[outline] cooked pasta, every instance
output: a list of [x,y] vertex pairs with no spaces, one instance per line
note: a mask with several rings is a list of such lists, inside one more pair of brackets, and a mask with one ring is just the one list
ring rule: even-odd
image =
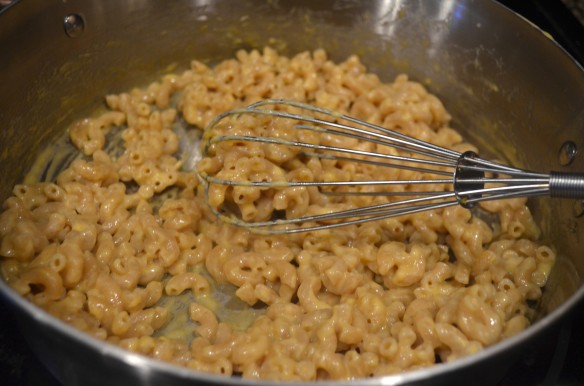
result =
[[[182,120],[199,132],[219,113],[267,98],[297,100],[363,119],[429,142],[461,151],[475,148],[449,126],[450,116],[438,98],[403,74],[387,84],[368,71],[355,55],[338,64],[330,60],[322,49],[288,58],[269,49],[237,52],[236,57],[211,67],[195,60],[184,73],[166,75],[149,86],[106,97],[107,113],[71,125],[68,138],[81,154],[54,181],[15,186],[0,215],[0,250],[2,276],[17,292],[50,313],[90,335],[132,351],[201,371],[259,379],[303,381],[362,378],[402,372],[469,355],[526,329],[533,312],[529,305],[539,299],[555,260],[555,250],[539,241],[540,233],[523,198],[480,204],[496,221],[490,224],[463,207],[453,207],[334,229],[279,236],[260,235],[216,220],[208,207],[196,173],[183,165],[175,126]],[[198,163],[199,170],[225,177],[236,172],[238,179],[284,179],[283,173],[292,173],[296,179],[310,181],[315,177],[369,180],[377,171],[369,166],[355,167],[335,161],[311,158],[305,162],[291,161],[293,150],[227,145]],[[276,192],[246,187],[211,187],[209,202],[216,207],[227,201],[238,206],[244,219],[261,220],[280,210],[292,217],[359,205],[353,201],[373,198],[327,198],[314,188],[285,188]],[[120,129],[124,148],[108,152],[108,131]],[[387,178],[416,178],[415,172],[389,168]],[[273,122],[275,135],[294,138],[284,122]],[[218,288],[233,288],[231,300],[218,299]],[[227,132],[255,130],[253,124],[222,128]],[[349,137],[342,145],[357,148],[364,145]],[[243,311],[225,312],[235,303]],[[320,141],[310,133],[304,141]]]

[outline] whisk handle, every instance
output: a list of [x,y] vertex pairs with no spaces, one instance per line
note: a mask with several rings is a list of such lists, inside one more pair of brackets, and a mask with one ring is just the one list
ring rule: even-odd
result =
[[584,173],[551,172],[549,180],[549,192],[551,197],[560,198],[565,198],[584,199]]

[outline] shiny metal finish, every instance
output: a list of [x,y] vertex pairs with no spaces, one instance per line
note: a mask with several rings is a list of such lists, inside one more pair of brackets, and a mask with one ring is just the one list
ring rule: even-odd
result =
[[[313,1],[216,0],[164,1],[151,0],[99,1],[28,0],[15,3],[0,13],[0,176],[0,201],[8,197],[12,186],[23,178],[46,143],[61,135],[69,123],[90,113],[103,102],[103,95],[146,84],[169,68],[184,69],[192,58],[214,62],[232,56],[237,49],[271,45],[287,55],[321,46],[337,61],[357,52],[369,69],[388,81],[402,71],[424,84],[443,101],[454,118],[453,125],[483,149],[519,167],[537,170],[584,171],[584,159],[577,156],[569,166],[560,166],[556,152],[570,139],[579,148],[584,147],[583,111],[584,71],[545,34],[494,2],[486,0],[383,0],[369,1],[343,0]],[[539,338],[548,326],[561,319],[578,300],[584,298],[584,218],[574,216],[574,203],[537,199],[531,205],[547,237],[556,245],[559,257],[538,310],[540,320],[523,333],[471,357],[448,364],[389,377],[359,381],[366,385],[448,385],[464,379],[466,384],[494,384],[527,344]],[[200,374],[134,355],[87,337],[26,302],[0,281],[2,300],[11,303],[33,348],[48,366],[66,385],[172,385],[215,384],[250,385],[256,382]],[[72,40],[63,30],[64,17],[73,14],[83,15],[86,24],[82,35]]]
[[[456,205],[472,209],[478,202],[521,197],[549,196],[555,198],[584,199],[584,173],[562,172],[538,173],[480,158],[473,150],[462,153],[426,142],[419,139],[342,114],[295,101],[278,99],[261,101],[245,107],[224,112],[214,119],[205,129],[202,157],[213,156],[218,144],[223,142],[250,143],[262,143],[274,149],[281,147],[297,150],[298,157],[334,160],[372,166],[379,170],[392,168],[417,172],[416,179],[409,179],[333,180],[329,179],[308,181],[291,178],[286,180],[268,181],[251,181],[234,176],[230,179],[221,178],[199,171],[199,175],[204,183],[207,199],[211,185],[240,186],[275,189],[286,187],[316,187],[323,195],[364,196],[384,196],[393,198],[390,202],[292,218],[276,218],[263,221],[248,221],[231,205],[211,209],[219,219],[264,234],[289,234],[328,229],[374,221]],[[374,150],[368,151],[336,146],[308,143],[297,140],[289,141],[276,136],[264,135],[222,135],[215,132],[216,127],[224,123],[231,127],[237,127],[242,117],[261,118],[253,125],[262,132],[266,132],[273,119],[285,120],[291,123],[292,130],[305,133],[310,132],[341,140],[349,138],[374,145]],[[376,186],[384,189],[364,192],[359,188],[365,186]],[[342,193],[322,189],[343,187]],[[404,155],[395,155],[392,150],[402,151]],[[403,189],[395,190],[386,189],[397,186]],[[437,189],[426,189],[433,184]]]
[[70,14],[64,18],[64,28],[65,32],[69,37],[73,38],[77,38],[81,36],[85,28],[85,22],[82,16],[78,14]]
[[571,141],[567,141],[562,144],[560,149],[559,156],[559,162],[561,166],[568,166],[573,162],[577,155],[578,151],[577,147],[575,143]]

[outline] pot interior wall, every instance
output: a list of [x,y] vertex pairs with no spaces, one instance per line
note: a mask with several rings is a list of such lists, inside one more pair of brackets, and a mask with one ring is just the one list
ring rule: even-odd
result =
[[[484,147],[485,151],[515,164],[546,172],[551,169],[584,170],[584,160],[580,156],[568,167],[559,166],[558,152],[563,142],[569,140],[584,148],[583,111],[584,79],[581,69],[543,34],[494,3],[469,1],[316,1],[303,0],[258,1],[199,0],[185,1],[89,1],[28,0],[17,3],[0,15],[0,106],[0,172],[3,182],[0,186],[0,200],[7,199],[13,185],[22,179],[46,144],[61,136],[69,124],[103,106],[103,96],[146,84],[164,73],[185,68],[194,58],[211,63],[230,57],[239,49],[261,48],[270,45],[285,55],[324,47],[334,60],[341,60],[354,53],[360,55],[364,63],[384,80],[390,80],[403,71],[423,83],[443,100],[454,119],[453,126]],[[574,216],[572,201],[556,202],[543,198],[532,203],[547,236],[557,248],[560,256],[540,310],[542,315],[551,312],[577,291],[584,281],[584,260],[580,252],[584,246],[583,220]],[[84,19],[84,31],[77,37],[69,37],[63,26],[63,19],[73,13]]]

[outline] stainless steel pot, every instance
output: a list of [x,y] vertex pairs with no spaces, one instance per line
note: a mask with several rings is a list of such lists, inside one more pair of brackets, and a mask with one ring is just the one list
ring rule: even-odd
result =
[[[217,0],[161,1],[154,0],[100,1],[26,0],[5,9],[0,18],[0,200],[7,198],[13,185],[21,180],[45,145],[63,133],[68,124],[94,110],[104,95],[151,82],[167,66],[186,66],[192,57],[213,62],[232,56],[237,49],[270,45],[287,54],[323,47],[337,60],[357,52],[368,67],[387,81],[400,72],[407,72],[414,79],[424,83],[444,101],[455,119],[453,125],[471,139],[512,161],[536,170],[584,170],[584,157],[578,154],[568,166],[560,164],[560,149],[567,140],[578,148],[584,147],[584,71],[543,32],[496,3],[486,0],[379,0],[373,1],[341,0],[319,1],[301,0],[241,1]],[[557,248],[560,255],[538,310],[538,319],[530,329],[477,355],[448,364],[384,378],[360,380],[359,384],[408,384],[492,384],[526,346],[541,337],[550,326],[565,316],[584,295],[584,221],[580,205],[570,201],[554,202],[544,199],[532,203],[546,235]],[[53,373],[67,385],[117,385],[256,384],[245,380],[201,374],[131,354],[88,337],[57,320],[20,298],[0,280],[1,299],[11,305],[31,346]]]

